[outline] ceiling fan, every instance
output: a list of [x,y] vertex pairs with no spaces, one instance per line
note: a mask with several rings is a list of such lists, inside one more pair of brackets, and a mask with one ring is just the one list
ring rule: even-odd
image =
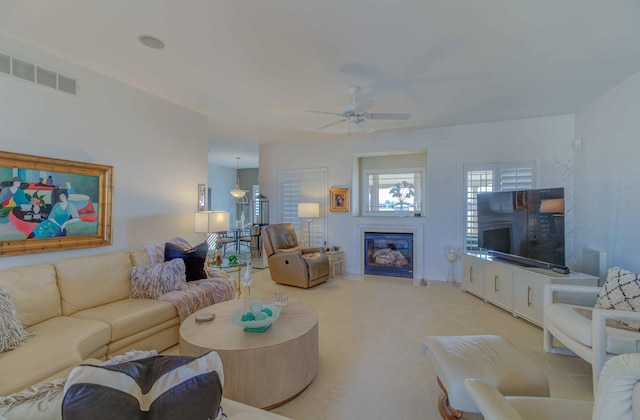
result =
[[342,119],[320,127],[316,130],[321,130],[334,125],[347,121],[349,124],[354,123],[365,133],[370,133],[376,130],[367,120],[410,120],[411,113],[368,113],[367,111],[375,102],[369,98],[362,98],[357,102],[356,97],[360,90],[359,86],[352,86],[349,90],[352,95],[352,103],[344,107],[340,113],[311,110],[305,112],[310,112],[341,116]]

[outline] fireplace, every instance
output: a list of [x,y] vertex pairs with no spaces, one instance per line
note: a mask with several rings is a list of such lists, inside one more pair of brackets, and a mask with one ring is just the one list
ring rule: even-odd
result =
[[414,274],[413,260],[414,252],[413,247],[414,237],[413,233],[389,232],[364,232],[364,274],[413,278]]

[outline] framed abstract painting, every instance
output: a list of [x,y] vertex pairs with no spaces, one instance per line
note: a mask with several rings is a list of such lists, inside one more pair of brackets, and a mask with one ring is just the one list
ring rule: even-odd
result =
[[350,203],[349,190],[348,188],[331,188],[330,191],[330,212],[349,212]]
[[0,256],[6,256],[103,246],[112,244],[113,194],[113,166],[79,162],[0,151]]

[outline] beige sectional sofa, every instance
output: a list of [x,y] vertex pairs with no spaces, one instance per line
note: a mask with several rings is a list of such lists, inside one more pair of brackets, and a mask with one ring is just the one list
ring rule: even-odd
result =
[[[89,359],[105,360],[112,355],[125,353],[130,350],[147,350],[154,349],[160,352],[178,344],[180,322],[177,310],[172,303],[162,300],[130,298],[130,270],[135,265],[149,266],[149,257],[144,251],[130,252],[122,251],[87,257],[65,259],[49,264],[35,264],[0,271],[0,285],[7,289],[23,327],[36,335],[15,349],[0,355],[0,395],[7,395],[23,390],[31,385],[57,377],[64,377],[71,367]],[[233,401],[230,405],[243,407]]]
[[133,349],[154,349],[161,351],[178,343],[179,318],[175,307],[167,301],[147,299],[130,299],[130,273],[132,265],[132,252],[115,252],[88,257],[64,259],[52,264],[35,264],[0,271],[0,284],[8,290],[21,322],[27,331],[35,333],[35,337],[28,340],[15,350],[5,353],[0,359],[0,370],[4,379],[0,382],[0,396],[15,392],[62,371],[88,358],[105,359],[110,356]]

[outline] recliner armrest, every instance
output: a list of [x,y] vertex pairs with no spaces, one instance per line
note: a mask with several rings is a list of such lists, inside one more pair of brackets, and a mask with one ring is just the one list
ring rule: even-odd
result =
[[471,378],[464,379],[464,385],[475,404],[486,419],[499,420],[524,420],[515,409],[497,389],[482,381]]
[[301,249],[301,251],[303,254],[314,253],[325,253],[324,249],[321,247],[314,247],[312,248],[305,248]]
[[639,418],[632,414],[638,411],[637,400],[637,389],[640,382],[640,354],[636,353],[629,353],[614,357],[610,360],[606,364],[602,370],[595,395],[595,401],[593,411],[593,419],[606,419]]

